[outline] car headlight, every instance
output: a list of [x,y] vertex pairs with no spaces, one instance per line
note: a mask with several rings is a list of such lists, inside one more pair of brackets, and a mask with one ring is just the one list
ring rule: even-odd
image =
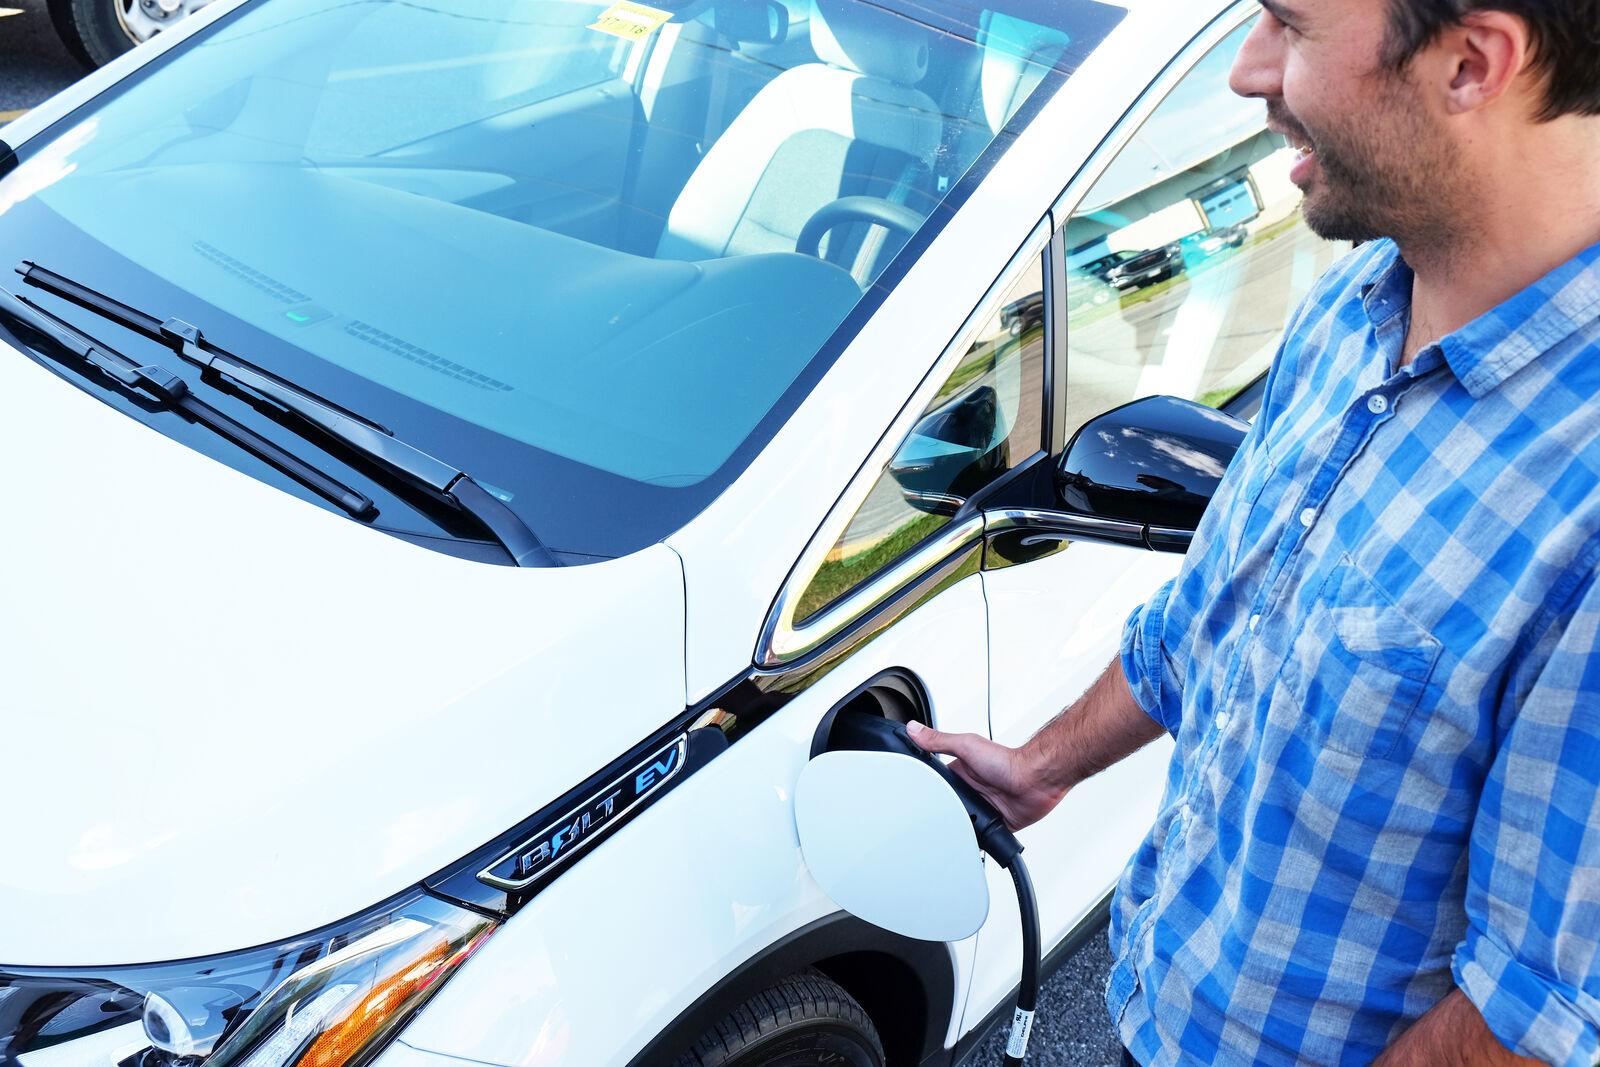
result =
[[0,1062],[38,1067],[356,1067],[369,1061],[495,928],[495,921],[418,891],[315,934],[223,956],[143,966],[59,969],[0,967]]

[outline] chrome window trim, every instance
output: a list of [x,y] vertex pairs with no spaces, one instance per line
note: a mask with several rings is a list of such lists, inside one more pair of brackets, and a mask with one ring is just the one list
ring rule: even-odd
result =
[[1091,155],[1088,161],[1072,178],[1055,202],[1051,213],[1063,229],[1095,184],[1157,109],[1210,51],[1261,10],[1258,0],[1239,0],[1214,19],[1164,68]]
[[938,390],[967,353],[974,335],[1000,309],[1002,298],[1023,269],[1038,269],[1048,288],[1049,275],[1043,261],[1054,232],[1053,219],[1047,214],[1030,234],[958,330],[828,514],[786,578],[762,627],[753,659],[757,667],[770,670],[791,666],[830,643],[840,634],[957,553],[983,540],[985,525],[983,515],[976,513],[951,523],[799,626],[794,618],[800,598],[875,485],[886,475],[889,463]]

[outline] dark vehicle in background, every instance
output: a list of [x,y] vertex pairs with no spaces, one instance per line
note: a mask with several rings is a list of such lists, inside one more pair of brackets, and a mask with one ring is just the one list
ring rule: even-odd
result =
[[1110,285],[1110,276],[1113,271],[1130,260],[1137,257],[1140,253],[1129,251],[1120,251],[1105,255],[1074,268],[1076,272],[1086,276],[1096,278]]
[[1139,253],[1121,253],[1129,256],[1111,268],[1106,275],[1106,280],[1118,289],[1124,291],[1147,287],[1156,283],[1174,278],[1186,270],[1181,243],[1174,243]]
[[1031,294],[1002,308],[1000,313],[1001,325],[1013,336],[1019,336],[1031,329],[1042,325],[1044,317],[1044,303],[1043,292]]

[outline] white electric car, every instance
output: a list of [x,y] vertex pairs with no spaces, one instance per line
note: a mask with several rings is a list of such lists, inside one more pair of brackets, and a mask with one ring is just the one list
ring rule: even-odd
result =
[[[824,715],[843,704],[1020,744],[1113,658],[1125,615],[1176,568],[1179,556],[1105,543],[1094,525],[1154,545],[1159,531],[1095,511],[1057,465],[1081,426],[1099,414],[1160,393],[1246,414],[1287,317],[1339,250],[1306,231],[1288,175],[1293,153],[1225,83],[1255,5],[1211,0],[220,0],[0,132],[0,434],[11,493],[0,544],[0,714],[9,802],[0,826],[0,1063],[22,1067],[412,1067],[637,1064],[951,1064],[969,1059],[1018,986],[1018,912],[1002,871],[979,934],[953,944],[907,940],[844,914],[813,881],[797,842],[792,794]],[[1022,838],[1037,887],[1045,950],[1059,957],[1096,929],[1114,881],[1160,805],[1168,750],[1159,745],[1083,786]],[[1168,280],[1119,293],[1094,265],[1224,231],[1230,239]],[[1169,501],[1185,489],[1153,472],[1135,486]],[[903,817],[877,803],[858,811],[864,825]]]

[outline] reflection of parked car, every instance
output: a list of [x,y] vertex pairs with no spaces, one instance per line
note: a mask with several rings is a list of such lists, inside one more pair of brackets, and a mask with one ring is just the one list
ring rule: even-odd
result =
[[1044,299],[1042,293],[1033,293],[1002,308],[1000,314],[1001,325],[1014,336],[1020,335],[1032,328],[1042,324],[1044,315]]
[[1243,223],[1224,228],[1187,235],[1179,243],[1186,262],[1200,261],[1214,256],[1224,251],[1240,248],[1244,243],[1248,234],[1247,228]]
[[1111,273],[1123,264],[1137,257],[1140,253],[1125,250],[1111,253],[1081,265],[1074,269],[1084,274],[1109,282]]
[[1175,277],[1186,270],[1180,244],[1174,243],[1133,255],[1109,270],[1107,276],[1109,283],[1124,291],[1146,287]]

